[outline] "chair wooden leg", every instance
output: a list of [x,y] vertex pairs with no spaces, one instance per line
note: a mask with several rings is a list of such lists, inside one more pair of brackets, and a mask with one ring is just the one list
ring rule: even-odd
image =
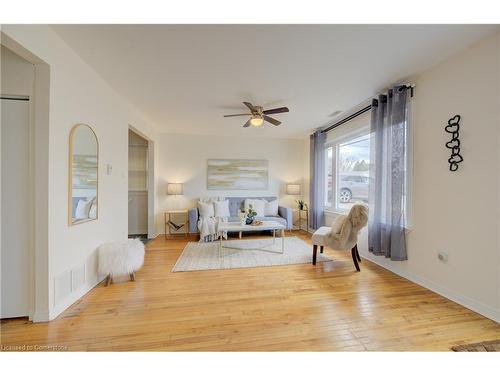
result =
[[323,253],[324,247],[325,246],[320,246],[320,253]]
[[131,281],[135,281],[135,272],[132,272],[129,274],[130,278]]
[[359,254],[358,248],[357,247],[357,243],[354,247],[356,252],[356,256],[358,261],[361,262],[361,258]]
[[357,258],[356,251],[356,247],[353,247],[351,250],[352,258],[357,271],[358,271],[359,273],[360,269]]
[[317,251],[317,245],[313,245],[313,257],[312,264],[315,265],[316,265]]
[[106,287],[109,286],[112,280],[112,278],[111,274],[108,274],[107,278],[106,276],[105,285]]

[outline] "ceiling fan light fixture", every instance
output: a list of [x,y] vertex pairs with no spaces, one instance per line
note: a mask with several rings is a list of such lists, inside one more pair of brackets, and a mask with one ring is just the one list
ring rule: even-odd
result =
[[250,120],[250,124],[253,126],[258,127],[262,126],[264,122],[263,118],[260,116],[253,116]]
[[269,123],[275,126],[278,126],[282,124],[282,122],[268,115],[290,112],[287,107],[282,107],[263,110],[265,109],[261,106],[255,106],[248,102],[242,102],[250,111],[250,113],[228,114],[223,117],[250,116],[250,118],[244,123],[243,128],[247,128],[251,126],[255,127],[259,127],[263,126],[265,122]]

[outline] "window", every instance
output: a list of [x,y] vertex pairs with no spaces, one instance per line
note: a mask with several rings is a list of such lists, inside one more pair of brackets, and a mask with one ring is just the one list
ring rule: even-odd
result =
[[369,185],[370,147],[370,137],[368,127],[352,135],[343,137],[328,143],[325,154],[326,160],[326,187],[325,206],[336,211],[341,211],[348,210],[354,203],[368,203]]

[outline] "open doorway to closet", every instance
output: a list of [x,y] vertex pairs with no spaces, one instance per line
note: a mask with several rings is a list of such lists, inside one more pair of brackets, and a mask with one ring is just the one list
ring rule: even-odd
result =
[[32,315],[33,271],[33,230],[34,204],[32,187],[34,183],[33,172],[33,129],[31,100],[33,96],[35,70],[34,65],[5,47],[1,45],[1,66],[2,64],[0,100],[1,126],[0,130],[1,158],[1,246],[0,319],[22,317],[28,317]]
[[148,215],[149,206],[148,202],[150,185],[149,180],[150,167],[149,158],[149,141],[129,128],[128,141],[129,139],[128,166],[128,234],[129,238],[140,238],[144,241],[147,241],[148,235],[148,223],[149,213]]

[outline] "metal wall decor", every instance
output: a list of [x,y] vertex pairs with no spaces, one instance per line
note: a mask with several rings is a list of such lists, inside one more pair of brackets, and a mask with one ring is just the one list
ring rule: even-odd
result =
[[452,139],[446,143],[445,147],[451,150],[451,155],[448,159],[450,171],[457,171],[459,164],[463,161],[463,157],[460,154],[460,147],[459,132],[460,126],[459,122],[461,118],[460,115],[456,115],[448,120],[448,124],[445,128],[445,132],[452,134]]

